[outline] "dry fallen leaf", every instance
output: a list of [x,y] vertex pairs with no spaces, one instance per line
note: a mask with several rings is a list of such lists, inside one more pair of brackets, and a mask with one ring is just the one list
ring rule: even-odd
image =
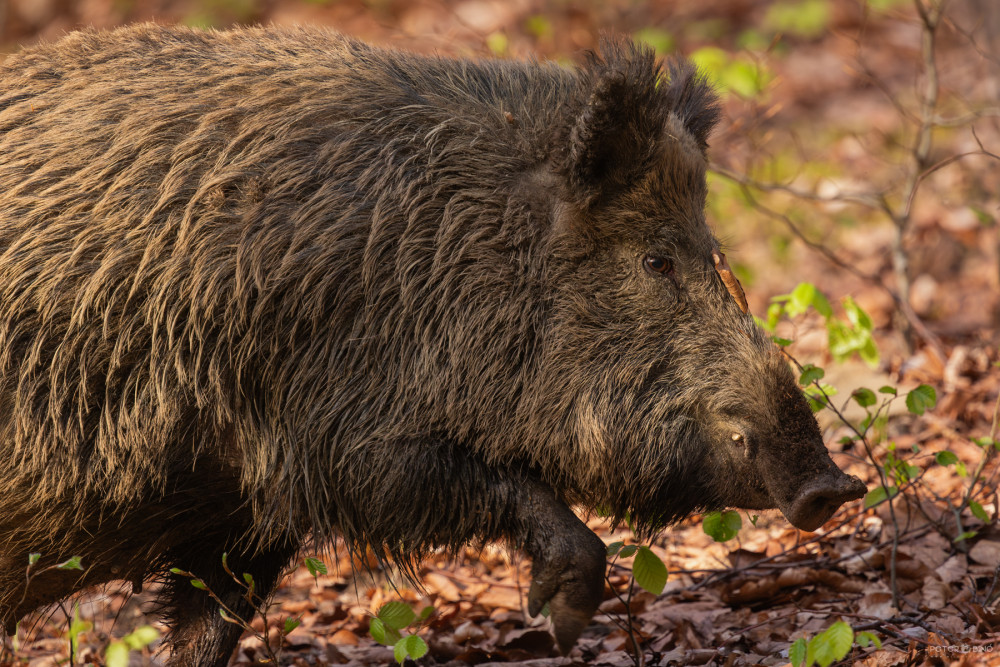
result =
[[943,608],[948,602],[953,593],[950,587],[946,583],[931,577],[925,579],[921,592],[921,599],[924,605],[929,609],[935,610]]
[[968,565],[965,554],[957,554],[949,559],[935,570],[938,575],[943,582],[950,584],[958,581],[967,574]]
[[898,610],[893,606],[891,592],[875,591],[864,595],[858,605],[858,610],[860,614],[882,619],[886,619],[895,616]]
[[982,540],[973,545],[969,552],[969,558],[974,562],[991,567],[995,567],[1000,566],[1000,542],[986,540]]

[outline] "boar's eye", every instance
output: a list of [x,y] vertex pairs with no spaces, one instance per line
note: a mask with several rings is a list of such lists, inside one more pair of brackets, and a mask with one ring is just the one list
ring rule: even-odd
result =
[[651,273],[658,274],[667,274],[671,272],[673,268],[671,261],[662,257],[651,255],[646,255],[643,260],[643,265],[645,269]]
[[751,447],[742,433],[734,432],[730,436],[733,445],[739,447],[743,447],[743,453],[746,458],[752,458],[755,453],[755,448]]

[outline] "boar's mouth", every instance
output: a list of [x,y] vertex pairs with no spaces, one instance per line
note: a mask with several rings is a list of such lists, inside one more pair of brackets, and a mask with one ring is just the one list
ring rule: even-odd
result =
[[832,470],[827,470],[821,477],[806,482],[788,503],[778,502],[779,508],[793,526],[805,531],[814,531],[824,524],[844,503],[861,498],[866,494],[867,490],[863,482],[855,476],[846,475],[831,463]]

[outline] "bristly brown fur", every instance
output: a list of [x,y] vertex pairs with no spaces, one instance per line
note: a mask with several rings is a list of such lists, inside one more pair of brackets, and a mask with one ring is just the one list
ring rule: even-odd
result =
[[[650,531],[706,506],[783,507],[831,465],[792,375],[749,316],[739,310],[712,266],[716,244],[704,221],[705,149],[719,110],[710,89],[687,64],[658,65],[649,50],[611,39],[576,72],[550,64],[453,60],[383,50],[319,29],[259,28],[216,32],[143,25],[108,32],[86,31],[10,56],[0,66],[0,619],[8,626],[31,610],[95,582],[167,576],[164,603],[174,625],[172,665],[224,665],[238,637],[202,592],[165,572],[172,566],[194,572],[237,608],[241,600],[218,565],[223,550],[267,592],[305,539],[330,540],[335,533],[408,565],[432,548],[503,539],[535,559],[532,607],[551,598],[559,645],[567,651],[600,601],[603,548],[566,504],[605,509]],[[78,554],[90,568],[82,576],[51,573],[24,591],[22,570],[31,551],[44,554],[42,566]],[[647,254],[668,258],[672,272],[657,277],[642,268]],[[735,428],[747,432],[754,449],[736,453],[728,438]]]

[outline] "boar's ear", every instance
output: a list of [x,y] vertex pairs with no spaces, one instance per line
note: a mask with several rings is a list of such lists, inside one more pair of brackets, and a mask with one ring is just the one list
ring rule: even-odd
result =
[[721,114],[718,98],[711,86],[704,77],[700,75],[694,65],[687,61],[673,61],[666,65],[667,82],[663,90],[665,104],[678,118],[694,139],[704,155],[707,150],[708,137],[718,121]]
[[581,73],[580,100],[559,139],[561,153],[557,168],[569,186],[572,197],[584,205],[625,189],[645,173],[653,157],[668,114],[658,87],[661,73],[652,51],[627,42],[602,39],[600,54],[590,53]]
[[718,116],[717,101],[709,86],[698,76],[690,64],[671,63],[665,72],[660,68],[651,49],[625,41],[604,38],[601,44],[601,55],[591,53],[581,73],[581,97],[575,112],[560,134],[557,168],[570,187],[571,197],[585,206],[627,189],[648,172],[660,146],[669,115],[673,112],[692,135],[703,152],[707,146],[707,137]]

